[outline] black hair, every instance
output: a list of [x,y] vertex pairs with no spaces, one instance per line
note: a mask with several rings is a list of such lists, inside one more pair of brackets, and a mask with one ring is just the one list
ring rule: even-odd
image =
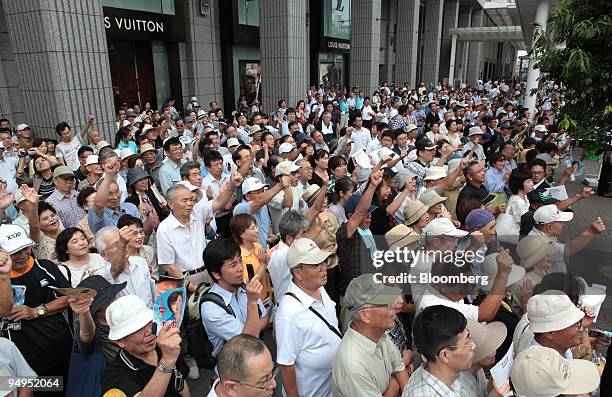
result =
[[346,193],[351,190],[355,191],[357,187],[355,182],[347,177],[337,180],[334,186],[334,190],[332,200],[333,204],[338,204],[340,199],[341,193]]
[[523,189],[523,185],[525,181],[532,178],[531,174],[528,170],[523,167],[513,170],[509,178],[508,182],[508,186],[511,192],[516,195],[519,191]]
[[441,305],[434,305],[426,308],[415,317],[412,330],[414,343],[419,352],[425,356],[429,362],[436,362],[438,355],[443,348],[457,344],[457,337],[465,330],[467,323],[465,316],[455,309]]
[[382,133],[381,138],[382,141],[382,138],[387,137],[391,138],[393,141],[396,137],[396,136],[394,132],[390,130],[386,130]]
[[65,130],[65,128],[71,128],[69,124],[65,121],[62,121],[56,125],[55,130],[58,135],[60,135],[61,132]]
[[494,167],[496,162],[503,158],[503,155],[499,152],[491,152],[488,159],[490,165],[493,167]]
[[527,137],[523,140],[522,144],[524,148],[528,148],[526,147],[537,144],[537,142],[534,138],[528,137]]
[[91,186],[87,186],[86,188],[82,189],[79,193],[77,197],[77,204],[81,207],[83,208],[85,206],[87,198],[92,194],[96,193],[96,191],[95,187]]
[[217,150],[211,149],[210,150],[204,151],[202,156],[204,163],[206,167],[210,167],[212,163],[212,162],[219,161],[223,161],[223,158],[221,154]]
[[328,153],[325,149],[316,149],[310,159],[311,166],[314,168],[316,167],[316,163],[315,165],[316,160],[318,160],[322,158],[326,155],[329,155],[329,151]]
[[530,170],[535,166],[540,166],[546,169],[546,162],[542,159],[538,158],[534,158],[529,164],[529,168]]
[[77,154],[80,158],[85,152],[94,152],[92,148],[88,146],[81,146],[78,150]]
[[55,208],[50,204],[44,201],[39,201],[38,206],[38,215],[40,216],[41,213],[47,210],[48,210],[57,215],[57,212]]
[[227,238],[217,238],[208,243],[203,253],[203,260],[210,276],[215,283],[218,282],[213,273],[221,274],[221,269],[225,261],[232,260],[233,258],[241,253],[240,248],[234,240]]
[[340,156],[331,156],[328,162],[328,171],[332,171],[336,168],[344,164],[348,165],[346,160],[344,157]]
[[79,228],[74,227],[70,227],[65,229],[60,233],[56,239],[56,245],[55,249],[57,257],[60,262],[64,262],[69,259],[68,248],[68,243],[75,233],[81,233],[85,237],[85,233]]
[[119,219],[117,224],[117,228],[120,229],[126,226],[136,225],[141,228],[144,228],[142,220],[140,218],[133,216],[129,214],[123,214]]
[[549,290],[558,290],[564,292],[574,304],[578,304],[580,296],[584,293],[584,286],[577,277],[571,274],[561,273],[549,273],[534,287],[532,295],[537,295]]
[[243,150],[251,150],[249,146],[247,145],[242,144],[237,147],[232,155],[232,159],[235,164],[238,160],[241,160],[241,157],[240,152]]
[[179,145],[183,146],[182,145],[178,137],[174,137],[167,139],[163,145],[163,147],[164,151],[168,152],[169,151],[171,146]]

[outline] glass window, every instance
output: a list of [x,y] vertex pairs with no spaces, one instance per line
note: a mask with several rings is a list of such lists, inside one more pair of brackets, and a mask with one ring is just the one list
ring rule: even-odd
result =
[[324,30],[324,36],[343,39],[350,40],[350,16],[351,0],[323,0]]
[[259,0],[238,0],[238,10],[239,24],[244,25],[255,26],[259,26]]
[[158,13],[170,15],[175,15],[175,7],[174,0],[154,0],[156,1],[148,0],[102,0],[103,6],[116,8]]
[[343,89],[344,85],[344,75],[345,71],[344,66],[344,57],[342,54],[324,53],[319,53],[319,84],[322,84],[325,89],[332,88],[339,90]]
[[165,43],[157,41],[152,42],[152,52],[155,81],[157,105],[161,105],[171,96],[168,65],[168,55]]

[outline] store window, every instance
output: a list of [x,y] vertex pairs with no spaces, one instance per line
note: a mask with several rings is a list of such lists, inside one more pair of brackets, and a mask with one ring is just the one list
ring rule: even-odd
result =
[[351,0],[323,0],[324,30],[324,36],[348,40],[350,40],[350,16]]
[[345,70],[344,57],[342,54],[324,53],[319,53],[319,84],[322,84],[325,89],[334,88],[341,91],[344,87],[344,78]]
[[154,0],[156,1],[148,0],[102,0],[103,6],[116,8],[133,10],[171,15],[175,15],[175,0]]
[[259,0],[238,0],[238,16],[240,25],[259,26]]

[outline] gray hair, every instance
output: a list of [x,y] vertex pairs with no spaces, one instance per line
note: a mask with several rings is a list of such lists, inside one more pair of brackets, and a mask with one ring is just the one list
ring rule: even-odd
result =
[[102,165],[108,158],[115,157],[119,157],[115,151],[113,150],[104,150],[99,153],[99,164]]
[[195,161],[189,161],[187,162],[181,166],[180,171],[181,178],[184,180],[187,180],[190,171],[195,168],[200,169],[200,163],[199,163]]
[[262,340],[251,335],[245,334],[240,334],[230,339],[222,348],[217,358],[217,365],[220,381],[231,380],[244,380],[249,377],[247,359],[265,352],[266,347]]
[[287,236],[296,237],[299,232],[308,229],[310,225],[309,221],[305,217],[305,216],[294,210],[289,210],[280,218],[279,225],[279,233],[282,239],[285,243]]
[[173,201],[177,192],[180,190],[186,190],[190,192],[191,192],[190,189],[185,186],[181,184],[175,184],[171,187],[170,187],[166,193],[167,200],[169,201]]
[[98,230],[94,238],[94,243],[96,250],[100,253],[104,252],[108,247],[106,237],[110,232],[120,231],[116,226],[107,226]]

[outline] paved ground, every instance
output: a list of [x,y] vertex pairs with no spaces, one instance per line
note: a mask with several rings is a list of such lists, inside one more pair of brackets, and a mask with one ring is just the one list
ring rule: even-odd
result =
[[[612,199],[594,195],[578,202],[572,207],[575,215],[573,220],[568,226],[559,240],[566,241],[578,235],[584,230],[599,216],[603,219],[608,229],[598,237],[592,240],[584,251],[568,262],[574,272],[585,279],[590,284],[595,283],[606,285],[609,293],[612,293]],[[188,381],[192,395],[205,397],[209,390],[209,381],[212,377],[212,371],[201,370],[201,376],[198,381]],[[612,299],[607,298],[604,303],[595,327],[612,331]],[[584,177],[580,177],[574,182],[568,182],[567,187],[568,195],[571,196],[581,191],[584,187],[583,182]],[[599,161],[585,161],[586,169],[585,175],[599,173]],[[577,148],[574,154],[574,158],[580,158],[582,150]],[[557,177],[561,176],[562,170],[558,169],[556,173]]]

